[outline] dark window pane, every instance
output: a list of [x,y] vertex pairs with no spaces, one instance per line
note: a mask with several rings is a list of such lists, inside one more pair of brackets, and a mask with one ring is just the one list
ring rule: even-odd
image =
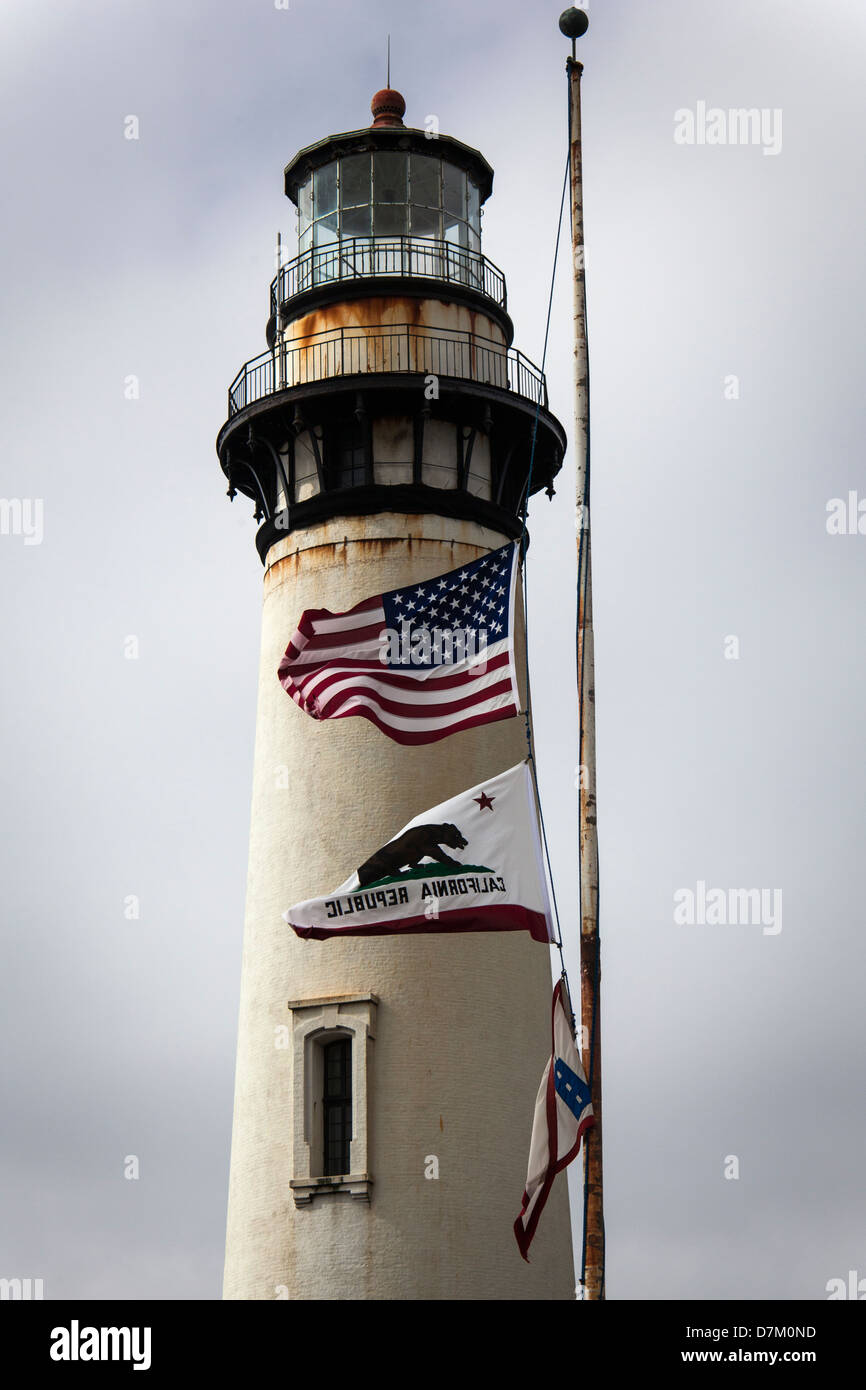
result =
[[363,486],[366,481],[366,470],[362,461],[355,464],[346,463],[341,466],[336,484],[337,489],[351,488]]
[[389,151],[378,151],[373,155],[374,191],[374,202],[378,204],[383,203],[406,203],[408,199],[408,158],[405,153]]
[[315,219],[336,210],[337,202],[336,164],[332,163],[316,171],[314,178],[314,199],[313,212]]
[[326,1084],[326,1095],[335,1098],[341,1097],[344,1093],[346,1081],[342,1050],[335,1056],[330,1056],[328,1060]]
[[465,218],[466,184],[466,176],[462,170],[446,163],[443,167],[444,179],[444,205],[446,212],[460,219]]
[[388,205],[382,206],[377,204],[374,208],[374,235],[379,236],[404,235],[408,229],[408,208],[404,205]]
[[351,1041],[340,1039],[323,1047],[325,1080],[324,1109],[324,1172],[326,1176],[346,1175],[350,1170],[350,1144],[352,1133],[351,1100]]
[[340,166],[341,204],[344,209],[371,203],[371,175],[370,156],[366,154],[348,156],[342,159]]
[[[331,485],[335,490],[365,485],[367,479],[367,456],[365,430],[360,423],[353,421],[337,428],[333,437],[333,451],[330,459]],[[331,1097],[348,1093],[348,1070],[351,1044],[339,1042],[325,1048],[325,1097]],[[336,1070],[342,1065],[343,1071]]]
[[441,162],[438,158],[413,153],[411,157],[410,170],[410,197],[412,202],[432,208],[441,207]]
[[410,229],[413,236],[436,239],[441,239],[441,215],[439,211],[431,208],[412,205],[411,210],[411,225]]
[[371,233],[371,209],[369,205],[342,211],[342,217],[341,234],[343,238],[358,237],[369,237]]

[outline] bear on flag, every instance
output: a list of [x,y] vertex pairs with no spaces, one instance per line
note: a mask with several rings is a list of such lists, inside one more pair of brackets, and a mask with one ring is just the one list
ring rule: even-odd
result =
[[418,745],[437,741],[458,731],[517,715],[520,706],[514,659],[514,628],[518,543],[512,542],[453,571],[365,599],[343,614],[314,608],[303,613],[278,668],[278,680],[302,710],[318,721],[362,715],[400,745]]
[[566,1006],[562,981],[558,981],[554,989],[552,1015],[552,1052],[543,1075],[536,1100],[530,1145],[528,1172],[521,1213],[513,1225],[521,1255],[528,1262],[528,1250],[555,1178],[578,1154],[582,1136],[594,1122],[591,1095],[572,1030],[570,1011]]
[[528,930],[534,939],[548,945],[554,938],[532,778],[528,765],[524,762],[421,814],[365,859],[345,882],[325,896],[300,902],[283,915],[299,937],[325,940],[336,936],[402,934],[437,932]]

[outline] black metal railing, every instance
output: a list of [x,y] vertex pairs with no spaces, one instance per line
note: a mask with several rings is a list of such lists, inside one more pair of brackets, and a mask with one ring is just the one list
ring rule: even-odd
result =
[[546,408],[548,403],[546,382],[543,373],[519,351],[466,331],[428,329],[411,324],[339,328],[289,341],[245,363],[228,390],[228,418],[274,392],[332,378],[370,373],[414,373],[464,379],[503,388]]
[[504,274],[481,253],[443,241],[398,236],[346,238],[332,245],[311,249],[281,267],[271,286],[271,314],[275,315],[279,305],[315,287],[346,280],[373,277],[397,277],[433,279],[470,287],[494,301],[504,311],[507,307],[507,292]]

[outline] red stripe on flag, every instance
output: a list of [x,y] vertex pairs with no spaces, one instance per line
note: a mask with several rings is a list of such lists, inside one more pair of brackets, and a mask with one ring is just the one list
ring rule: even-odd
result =
[[496,722],[503,719],[513,717],[518,713],[517,704],[512,704],[502,709],[473,716],[447,726],[417,732],[398,729],[379,718],[372,709],[365,707],[338,712],[330,717],[335,719],[357,716],[367,719],[394,741],[402,745],[412,746],[435,742],[450,735],[485,723]]
[[[321,690],[355,672],[363,671],[395,688],[414,691],[423,696],[424,691],[449,689],[464,686],[483,677],[493,671],[510,667],[510,654],[506,651],[486,661],[484,669],[445,674],[450,669],[446,666],[426,670],[427,679],[421,681],[418,676],[404,675],[384,665],[373,665],[367,658],[341,658],[338,667],[321,682],[316,689]],[[302,690],[314,677],[320,677],[324,667],[291,667],[282,662],[280,668],[290,678],[294,675],[291,686]],[[280,680],[288,690],[285,678]]]
[[415,916],[397,921],[388,921],[335,929],[290,925],[298,936],[307,939],[325,940],[342,936],[362,936],[442,933],[451,932],[506,931],[528,930],[534,940],[546,945],[550,944],[546,915],[524,907],[499,904],[471,909],[455,909],[441,912],[438,918]]
[[433,700],[425,701],[423,694],[419,695],[414,705],[392,698],[367,684],[359,683],[336,692],[332,699],[323,698],[317,689],[314,701],[318,718],[335,718],[338,709],[355,697],[362,696],[374,703],[380,710],[408,718],[430,718],[441,717],[460,712],[503,694],[508,694],[511,689],[510,676],[506,676],[475,693],[469,693],[448,701]]

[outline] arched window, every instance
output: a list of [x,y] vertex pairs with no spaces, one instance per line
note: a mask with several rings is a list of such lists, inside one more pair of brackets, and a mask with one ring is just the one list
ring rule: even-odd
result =
[[375,1032],[377,995],[368,994],[289,1001],[293,1021],[291,1075],[292,1100],[291,1165],[290,1187],[296,1207],[308,1207],[314,1198],[347,1197],[368,1201],[373,1180],[368,1170],[368,1070]]

